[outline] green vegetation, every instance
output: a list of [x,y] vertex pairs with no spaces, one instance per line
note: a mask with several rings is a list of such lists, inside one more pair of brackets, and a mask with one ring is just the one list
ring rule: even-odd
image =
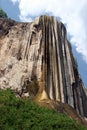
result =
[[54,110],[50,110],[47,108],[41,107],[37,105],[37,104],[32,101],[31,102],[28,98],[26,99],[21,99],[16,97],[14,93],[10,90],[0,90],[0,130],[87,130],[87,128],[85,128],[82,126],[76,123],[76,122],[65,115],[60,113],[58,113]]
[[6,13],[0,8],[0,17],[3,18],[7,18],[8,17]]

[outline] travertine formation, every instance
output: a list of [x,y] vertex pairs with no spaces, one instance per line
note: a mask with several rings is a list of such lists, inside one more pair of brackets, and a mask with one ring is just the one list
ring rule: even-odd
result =
[[10,20],[0,19],[0,87],[1,89],[10,88],[14,90],[19,96],[26,96],[35,97],[36,95],[36,99],[40,100],[47,99],[47,98],[71,105],[78,113],[82,115],[87,116],[87,94],[84,86],[78,71],[78,67],[74,57],[72,53],[72,49],[70,44],[66,36],[66,30],[63,24],[54,17],[44,16],[42,16],[38,18],[33,22],[29,23],[18,23]]

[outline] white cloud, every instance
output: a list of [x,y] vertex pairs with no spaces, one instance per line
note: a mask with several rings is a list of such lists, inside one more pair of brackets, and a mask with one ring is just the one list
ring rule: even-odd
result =
[[21,1],[19,0],[11,0],[13,3],[14,4],[17,2]]
[[21,21],[32,21],[33,17],[35,18],[36,17],[42,15],[40,14],[48,13],[52,13],[52,15],[61,17],[63,22],[66,23],[67,23],[67,29],[70,34],[74,36],[72,38],[71,40],[72,44],[76,46],[77,52],[81,53],[85,61],[87,62],[87,31],[86,20],[87,22],[87,2],[86,2],[87,0],[10,0],[15,4],[17,2],[19,2],[18,6],[19,6],[20,13],[20,17],[19,15]]

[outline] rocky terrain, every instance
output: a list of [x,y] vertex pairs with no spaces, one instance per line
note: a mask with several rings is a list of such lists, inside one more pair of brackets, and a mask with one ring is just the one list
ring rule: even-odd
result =
[[34,22],[28,23],[19,23],[9,19],[6,19],[0,18],[0,88],[3,89],[11,88],[15,92],[17,96],[22,97],[28,97],[33,98],[37,101],[39,102],[46,101],[57,101],[61,103],[69,104],[76,112],[82,116],[83,116],[87,117],[87,91],[86,91],[83,83],[78,71],[78,66],[72,52],[72,48],[69,41],[67,39],[67,34],[65,26],[59,21],[54,17],[44,16],[40,16],[42,17],[36,18]]

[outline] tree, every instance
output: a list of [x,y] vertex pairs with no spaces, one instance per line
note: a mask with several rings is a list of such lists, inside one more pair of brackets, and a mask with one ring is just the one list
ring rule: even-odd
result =
[[3,18],[7,18],[8,17],[6,13],[0,8],[0,17]]

